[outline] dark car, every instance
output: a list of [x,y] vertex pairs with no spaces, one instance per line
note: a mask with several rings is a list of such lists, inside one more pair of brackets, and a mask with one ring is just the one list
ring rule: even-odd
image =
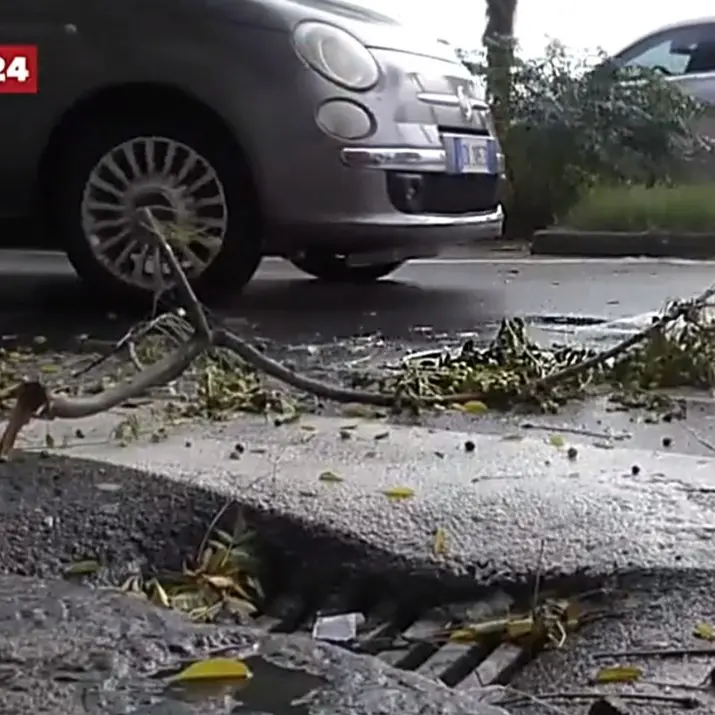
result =
[[38,54],[37,93],[10,93],[24,81],[16,71],[0,99],[1,204],[5,214],[40,216],[58,248],[66,251],[78,274],[96,289],[115,297],[136,298],[161,288],[166,269],[145,234],[139,208],[149,206],[164,226],[189,276],[202,295],[239,291],[252,277],[263,255],[281,255],[309,274],[333,281],[366,281],[386,275],[409,258],[436,255],[447,246],[500,235],[503,217],[499,200],[504,161],[487,108],[466,68],[446,44],[419,37],[397,22],[361,6],[328,0],[24,0],[0,8],[0,56],[16,68],[25,65],[7,54],[36,46]]

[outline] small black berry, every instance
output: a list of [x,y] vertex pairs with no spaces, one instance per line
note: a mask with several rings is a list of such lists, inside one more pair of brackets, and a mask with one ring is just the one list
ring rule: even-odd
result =
[[476,447],[475,443],[471,440],[467,440],[464,444],[464,448],[466,452],[470,453],[475,451]]

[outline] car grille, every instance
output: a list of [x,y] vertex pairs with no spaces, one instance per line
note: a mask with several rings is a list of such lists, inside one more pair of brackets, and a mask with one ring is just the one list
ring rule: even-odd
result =
[[[499,203],[501,182],[500,176],[481,174],[455,176],[447,174],[430,173],[418,174],[406,174],[402,172],[386,172],[387,187],[390,200],[395,209],[403,213],[418,214],[436,214],[455,215],[489,211],[495,209]],[[414,189],[413,196],[409,197],[406,188],[408,184]]]

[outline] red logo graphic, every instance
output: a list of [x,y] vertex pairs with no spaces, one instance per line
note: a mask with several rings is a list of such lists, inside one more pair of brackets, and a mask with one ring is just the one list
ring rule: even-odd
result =
[[36,94],[38,90],[38,51],[36,45],[0,45],[0,93],[15,94]]

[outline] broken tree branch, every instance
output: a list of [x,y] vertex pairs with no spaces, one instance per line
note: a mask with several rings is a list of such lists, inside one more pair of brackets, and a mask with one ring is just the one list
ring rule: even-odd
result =
[[[144,234],[141,239],[153,242],[168,266],[175,293],[193,329],[191,337],[174,351],[157,362],[140,370],[135,377],[93,396],[73,396],[50,393],[39,381],[24,382],[0,394],[0,402],[8,398],[15,398],[15,405],[0,441],[0,458],[9,455],[20,431],[33,417],[45,419],[86,417],[103,412],[146,393],[150,389],[177,379],[201,354],[212,347],[221,347],[231,351],[253,368],[292,387],[320,398],[342,403],[359,403],[376,407],[391,407],[401,404],[400,395],[344,388],[302,375],[267,356],[245,340],[222,327],[212,329],[205,311],[194,292],[161,226],[149,209],[145,208],[142,212]],[[533,382],[531,387],[534,394],[561,382],[572,379],[615,358],[657,334],[678,319],[703,308],[715,294],[715,284],[694,299],[671,305],[657,321],[613,347],[577,364],[550,373]],[[482,401],[489,398],[482,391],[429,397],[420,401],[424,406]]]

